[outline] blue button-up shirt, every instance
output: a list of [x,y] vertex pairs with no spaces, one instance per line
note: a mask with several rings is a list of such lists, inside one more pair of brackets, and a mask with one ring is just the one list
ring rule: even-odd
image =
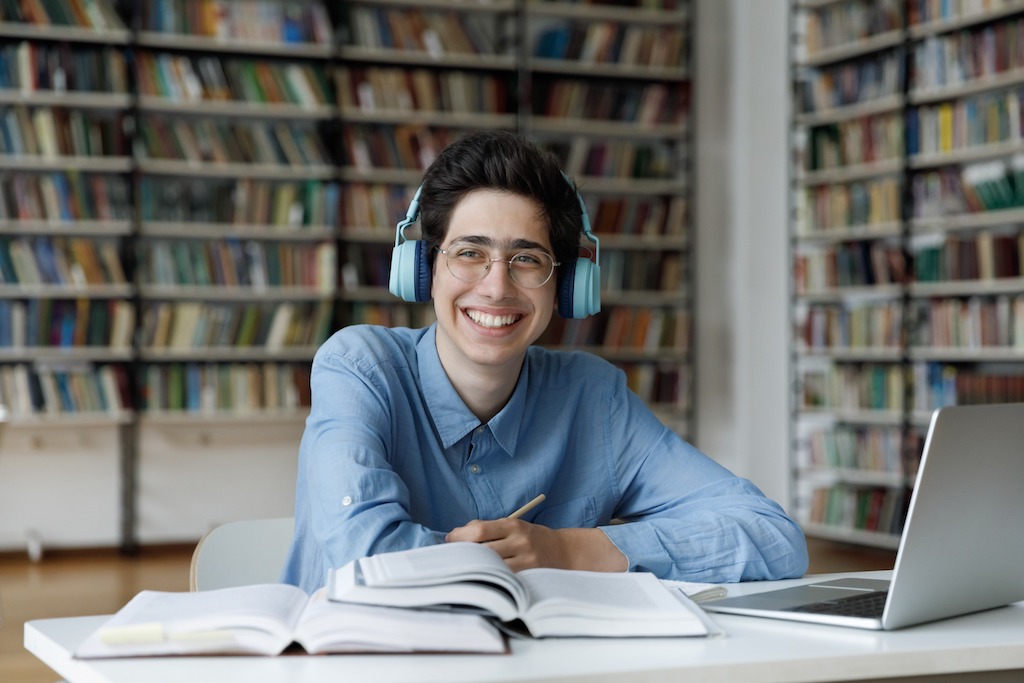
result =
[[312,591],[324,584],[327,570],[368,555],[443,542],[446,532],[471,520],[503,518],[542,492],[547,499],[523,518],[552,528],[600,527],[627,558],[631,570],[650,571],[663,578],[718,582],[800,576],[807,568],[806,543],[797,525],[749,481],[735,476],[666,428],[627,387],[624,372],[594,355],[531,347],[510,401],[486,424],[467,408],[446,376],[436,352],[434,327],[413,330],[351,325],[334,334],[319,350],[312,365],[312,407],[300,445],[294,538],[282,580]]

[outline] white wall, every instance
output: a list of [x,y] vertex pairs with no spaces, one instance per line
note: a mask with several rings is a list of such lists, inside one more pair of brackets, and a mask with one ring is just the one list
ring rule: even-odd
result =
[[117,427],[65,427],[6,428],[0,450],[0,550],[30,550],[60,546],[117,546],[120,542],[121,497],[120,474],[120,435]]
[[[298,446],[304,423],[298,419],[267,420],[239,425],[231,422],[148,424],[140,428],[137,470],[137,541],[142,544],[194,542],[204,533],[222,522],[245,518],[287,516],[293,513]],[[5,430],[0,451],[0,551],[45,551],[65,547],[116,547],[122,543],[122,505],[121,442],[117,426],[67,426],[42,428],[16,427]]]
[[304,422],[300,420],[268,420],[261,422],[230,424],[145,425],[140,431],[138,469],[137,540],[142,544],[192,542],[217,525],[237,519],[288,516],[294,513],[294,496],[299,444]]
[[695,0],[696,204],[695,216],[697,324],[696,445],[739,475],[749,477],[771,497],[788,506],[788,276],[787,239],[788,33],[786,0]]

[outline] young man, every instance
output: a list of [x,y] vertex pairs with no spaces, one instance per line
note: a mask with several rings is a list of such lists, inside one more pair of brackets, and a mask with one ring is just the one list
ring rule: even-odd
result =
[[[563,176],[554,158],[510,133],[491,132],[467,136],[444,150],[426,172],[419,196],[420,244],[424,251],[420,284],[432,299],[437,322],[424,330],[352,325],[334,334],[317,353],[312,366],[312,408],[301,443],[296,498],[296,529],[283,579],[311,591],[324,584],[327,570],[366,555],[449,541],[486,542],[515,570],[539,566],[608,571],[645,570],[664,578],[717,582],[794,577],[807,568],[806,543],[798,526],[750,482],[733,475],[667,429],[627,387],[624,374],[605,360],[580,352],[555,352],[533,345],[553,316],[565,272],[578,256],[582,210],[575,187]],[[509,514],[542,492],[547,499],[520,519],[508,519]]]

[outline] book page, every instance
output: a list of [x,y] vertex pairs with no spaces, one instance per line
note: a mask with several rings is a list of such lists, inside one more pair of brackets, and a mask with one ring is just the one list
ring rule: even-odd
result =
[[309,602],[296,630],[295,639],[309,653],[388,652],[451,652],[504,653],[507,648],[504,638],[491,621],[479,615],[453,612],[386,607],[328,601],[324,590],[316,592]]
[[545,569],[531,569],[519,573],[520,580],[526,586],[531,602],[523,621],[534,635],[622,636],[663,635],[707,635],[708,631],[705,621],[696,613],[700,610],[682,593],[675,594],[650,573],[610,573]]
[[[488,614],[503,620],[512,620],[519,616],[520,608],[515,601],[516,597],[505,588],[495,583],[493,577],[487,577],[487,581],[471,580],[451,580],[425,585],[393,586],[368,586],[356,579],[357,560],[329,573],[327,591],[330,600],[341,602],[383,606],[450,610]],[[525,591],[516,583],[523,604],[525,605]]]
[[75,655],[81,657],[137,656],[152,654],[168,654],[248,652],[266,654],[276,654],[291,642],[293,629],[308,599],[306,593],[297,587],[283,584],[265,584],[196,592],[142,591],[85,641]]
[[512,573],[498,555],[487,547],[477,543],[457,542],[415,548],[408,550],[375,555],[358,560],[363,582],[369,586],[398,586],[427,585],[454,579],[463,579],[470,575],[478,575],[512,577]]
[[664,588],[652,593],[650,582],[637,578],[645,575],[634,573],[629,574],[543,569],[531,569],[520,572],[521,581],[527,586],[531,609],[536,609],[545,602],[558,602],[568,605],[578,605],[577,609],[600,611],[609,614],[633,614],[658,612],[666,610],[677,611],[678,607],[667,598]]
[[484,545],[466,542],[445,543],[389,553],[383,553],[358,560],[354,580],[369,587],[406,587],[436,585],[451,583],[479,582],[497,586],[511,597],[518,610],[526,605],[526,593],[513,572],[507,566],[498,554]]

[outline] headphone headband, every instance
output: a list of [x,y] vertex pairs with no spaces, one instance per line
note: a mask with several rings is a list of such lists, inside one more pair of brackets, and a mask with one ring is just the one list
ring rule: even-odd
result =
[[413,197],[407,210],[405,218],[396,225],[396,230],[395,247],[399,246],[405,238],[404,231],[418,220],[419,212],[419,200],[422,189],[422,184],[417,189]]
[[562,175],[573,190],[581,208],[581,219],[582,233],[595,244],[594,255],[594,262],[599,265],[600,259],[600,245],[598,237],[592,231],[589,215],[584,201],[582,197],[571,178],[562,170]]

